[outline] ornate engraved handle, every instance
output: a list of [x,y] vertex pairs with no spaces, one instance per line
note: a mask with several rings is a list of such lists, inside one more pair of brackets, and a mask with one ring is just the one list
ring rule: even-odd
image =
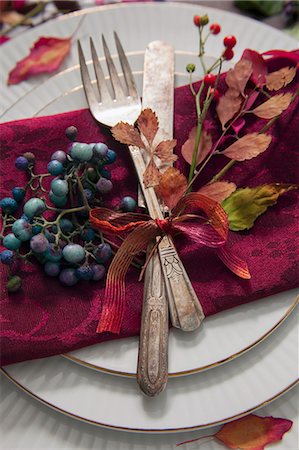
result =
[[149,262],[145,273],[144,290],[141,327],[139,345],[139,350],[137,374],[137,380],[143,392],[147,395],[153,397],[163,391],[166,385],[168,377],[168,301],[166,297],[166,292],[165,285],[158,254],[156,252]]

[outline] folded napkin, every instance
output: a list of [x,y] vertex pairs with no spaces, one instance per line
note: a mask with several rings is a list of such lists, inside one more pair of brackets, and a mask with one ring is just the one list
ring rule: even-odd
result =
[[[24,282],[21,291],[8,295],[5,287],[6,267],[1,267],[1,365],[63,353],[109,339],[131,336],[139,333],[143,291],[143,283],[138,282],[139,272],[133,268],[129,270],[126,280],[126,310],[121,332],[119,336],[108,334],[97,335],[96,330],[104,295],[104,282],[79,282],[74,288],[62,286],[58,280],[47,277],[39,264],[22,264],[17,269]],[[230,233],[229,244],[233,252],[247,261],[252,276],[251,280],[240,279],[228,270],[218,258],[213,250],[205,247],[195,247],[181,235],[176,242],[177,248],[202,305],[206,316],[267,296],[296,287],[299,279],[296,258],[295,242],[298,237],[298,191],[290,191],[281,197],[277,203],[258,219],[250,231]],[[51,153],[59,149],[65,150],[69,143],[64,134],[64,129],[73,124],[79,131],[78,140],[84,142],[104,142],[118,153],[117,163],[111,166],[114,188],[108,200],[108,207],[117,206],[124,195],[137,196],[137,179],[127,149],[113,140],[109,132],[96,124],[87,109],[48,117],[14,121],[0,125],[1,145],[1,198],[11,195],[11,188],[25,184],[26,175],[14,168],[14,159],[26,151],[30,151],[36,154],[38,173],[44,170],[50,158]],[[257,158],[237,164],[227,173],[225,179],[235,182],[239,187],[252,186],[273,182],[298,183],[298,134],[299,124],[298,103],[297,99],[269,131],[273,137],[271,147]],[[175,136],[178,141],[177,150],[181,148],[196,120],[193,98],[188,86],[175,89]],[[224,165],[224,158],[218,157],[209,165],[194,187],[195,189],[204,184]],[[284,59],[276,59],[270,62],[272,71],[293,63]],[[178,168],[187,173],[188,167],[178,152]],[[255,119],[246,125],[246,132],[258,130]],[[299,75],[288,90],[299,88]],[[209,117],[211,129],[215,125]]]

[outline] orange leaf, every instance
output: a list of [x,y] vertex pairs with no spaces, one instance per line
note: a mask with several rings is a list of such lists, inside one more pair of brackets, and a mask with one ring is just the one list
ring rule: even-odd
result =
[[217,113],[223,129],[224,130],[227,122],[232,119],[239,110],[241,105],[242,101],[241,97],[236,89],[229,88],[224,95],[220,98],[216,108]]
[[151,187],[153,187],[159,184],[159,182],[161,175],[153,159],[154,158],[151,158],[144,172],[143,177],[144,184],[146,188]]
[[289,431],[292,425],[292,421],[285,419],[270,417],[261,417],[251,414],[242,418],[226,424],[214,436],[228,447],[228,448],[246,450],[264,450],[265,446],[271,443],[281,440],[285,432]]
[[119,122],[119,123],[112,127],[111,130],[113,137],[120,142],[127,145],[131,145],[136,146],[140,148],[144,148],[144,144],[137,129],[132,125],[124,122]]
[[238,161],[242,161],[251,159],[257,156],[268,148],[272,139],[270,135],[264,134],[259,134],[255,132],[245,135],[235,142],[222,152],[225,156]]
[[265,102],[260,105],[251,112],[261,118],[267,119],[271,119],[280,114],[287,109],[291,102],[292,98],[292,93],[288,93],[284,94],[279,94],[274,96]]
[[159,123],[156,114],[149,107],[141,112],[137,120],[137,124],[140,131],[146,139],[148,141],[149,145],[152,145],[152,143],[156,135],[159,128]]
[[[202,162],[205,159],[212,147],[212,140],[210,135],[204,129],[201,134],[200,142],[198,147],[197,160],[196,166]],[[197,127],[193,127],[190,132],[188,139],[183,145],[181,151],[182,155],[187,162],[191,165],[195,144]]]
[[167,140],[160,142],[157,146],[154,151],[154,155],[155,155],[164,163],[169,163],[173,162],[177,160],[177,156],[173,154],[173,150],[176,145],[177,141],[175,139],[171,140]]
[[234,183],[225,181],[218,181],[204,186],[199,189],[198,192],[220,203],[227,198],[236,190],[236,186]]
[[287,85],[293,80],[296,74],[296,68],[294,67],[284,67],[284,68],[266,75],[266,87],[270,90],[278,90]]
[[238,91],[243,96],[245,87],[252,73],[252,64],[249,60],[243,59],[236,63],[233,69],[229,70],[226,76],[226,83],[229,87],[234,89]]
[[42,37],[37,41],[36,41],[30,51],[29,55],[17,63],[14,69],[9,73],[8,84],[16,84],[33,76],[45,73],[50,73],[58,69],[70,50],[71,44],[71,38],[60,39],[53,37]]
[[176,168],[170,167],[161,175],[159,183],[155,188],[155,190],[159,198],[164,201],[165,204],[171,211],[174,207],[185,192],[187,188],[188,183],[186,177],[182,174]]

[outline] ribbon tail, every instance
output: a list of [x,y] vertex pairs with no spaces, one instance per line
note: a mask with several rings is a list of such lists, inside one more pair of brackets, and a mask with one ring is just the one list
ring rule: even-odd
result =
[[159,234],[157,227],[154,222],[147,222],[142,224],[129,234],[120,247],[114,257],[108,271],[106,284],[105,297],[103,307],[97,329],[97,333],[109,332],[119,334],[121,329],[125,307],[125,280],[126,274],[133,259],[141,250],[145,248],[148,242]]
[[237,256],[230,250],[228,248],[225,244],[216,250],[218,256],[227,267],[234,273],[238,276],[244,279],[250,279],[251,277],[246,261],[245,261]]

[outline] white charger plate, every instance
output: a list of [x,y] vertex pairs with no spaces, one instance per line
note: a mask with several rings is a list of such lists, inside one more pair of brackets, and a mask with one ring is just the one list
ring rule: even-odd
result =
[[[259,301],[253,305],[248,304],[236,309],[218,314],[205,320],[203,327],[197,332],[190,334],[184,334],[171,329],[169,348],[169,377],[185,375],[209,369],[231,360],[248,350],[264,339],[277,328],[293,309],[297,301],[295,291],[290,291]],[[12,103],[2,117],[3,120],[13,120],[19,118],[58,113],[81,108],[87,105],[81,83],[78,64],[46,80],[39,82],[17,100]],[[135,377],[137,364],[138,338],[130,338],[126,340],[107,342],[74,351],[65,356],[73,361],[94,369],[123,376]],[[186,63],[198,61],[197,55],[181,49],[179,41],[172,41],[172,30],[170,26],[163,38],[176,47],[176,66],[175,85],[179,86],[188,83],[188,77],[185,70]],[[85,49],[85,54],[90,56],[88,38],[89,34],[98,42],[99,22],[94,20],[96,15],[103,23],[103,8],[91,14],[85,14],[77,33]],[[128,56],[132,67],[140,94],[142,89],[142,77],[144,50],[128,51]],[[70,15],[67,20],[63,19],[63,32],[70,36],[76,27],[73,22],[79,17]],[[51,31],[52,35],[60,35],[61,20],[52,21]],[[10,58],[25,45],[22,38],[10,51]],[[240,34],[238,47],[241,52],[250,44]],[[154,37],[147,31],[150,27],[144,31],[146,45]],[[208,59],[213,60],[219,49],[211,47],[212,56]],[[178,11],[182,9],[168,5],[168,11]],[[76,47],[72,49],[71,58],[77,57]],[[38,31],[46,34],[46,23]],[[192,14],[188,6],[188,18],[192,21]],[[127,38],[120,33],[121,40],[125,42]],[[127,14],[133,13],[125,8]],[[98,45],[100,55],[102,46]],[[284,44],[291,39],[287,37]],[[22,85],[14,87],[21,89]],[[132,34],[136,32],[130,28]],[[88,28],[88,35],[84,33]],[[27,52],[23,49],[23,56]],[[261,45],[256,49],[261,50]],[[11,87],[4,92],[10,91]]]
[[[28,362],[8,367],[5,372],[19,385],[50,406],[75,417],[109,427],[142,431],[163,431],[201,428],[237,417],[271,400],[294,385],[297,379],[297,328],[293,314],[282,327],[261,345],[233,363],[185,380],[170,380],[168,388],[160,398],[154,400],[142,398],[133,380],[119,380],[81,368],[57,357],[40,361]],[[192,5],[151,4],[136,4],[100,8],[89,12],[81,23],[76,37],[87,40],[87,36],[98,30],[100,25],[106,37],[114,28],[118,31],[125,48],[133,53],[142,52],[150,40],[163,39],[172,44],[183,54],[195,52],[197,44],[191,22],[193,14],[208,12],[212,21],[220,21],[225,34],[231,33],[232,26],[240,44],[236,54],[237,58],[247,45],[262,51],[277,47],[288,49],[296,47],[294,40],[273,29],[233,14]],[[68,18],[48,23],[7,44],[2,55],[2,73],[8,73],[16,61],[25,55],[29,46],[40,35],[66,36],[72,34],[83,14],[74,14]],[[39,84],[45,82],[45,76],[35,80],[31,80],[20,85],[2,89],[4,110],[10,109],[3,118],[7,120],[21,116],[10,117],[9,113],[13,110],[13,104]],[[64,68],[73,66],[77,61],[77,53],[73,51]],[[220,51],[213,44],[208,53],[216,56]],[[66,109],[74,109],[69,102]],[[108,44],[112,46],[112,38],[108,39]],[[251,304],[254,309],[259,302]],[[254,388],[248,393],[250,384]],[[285,313],[276,324],[283,320]],[[79,90],[76,84],[74,93]],[[183,30],[181,36],[177,30]]]

